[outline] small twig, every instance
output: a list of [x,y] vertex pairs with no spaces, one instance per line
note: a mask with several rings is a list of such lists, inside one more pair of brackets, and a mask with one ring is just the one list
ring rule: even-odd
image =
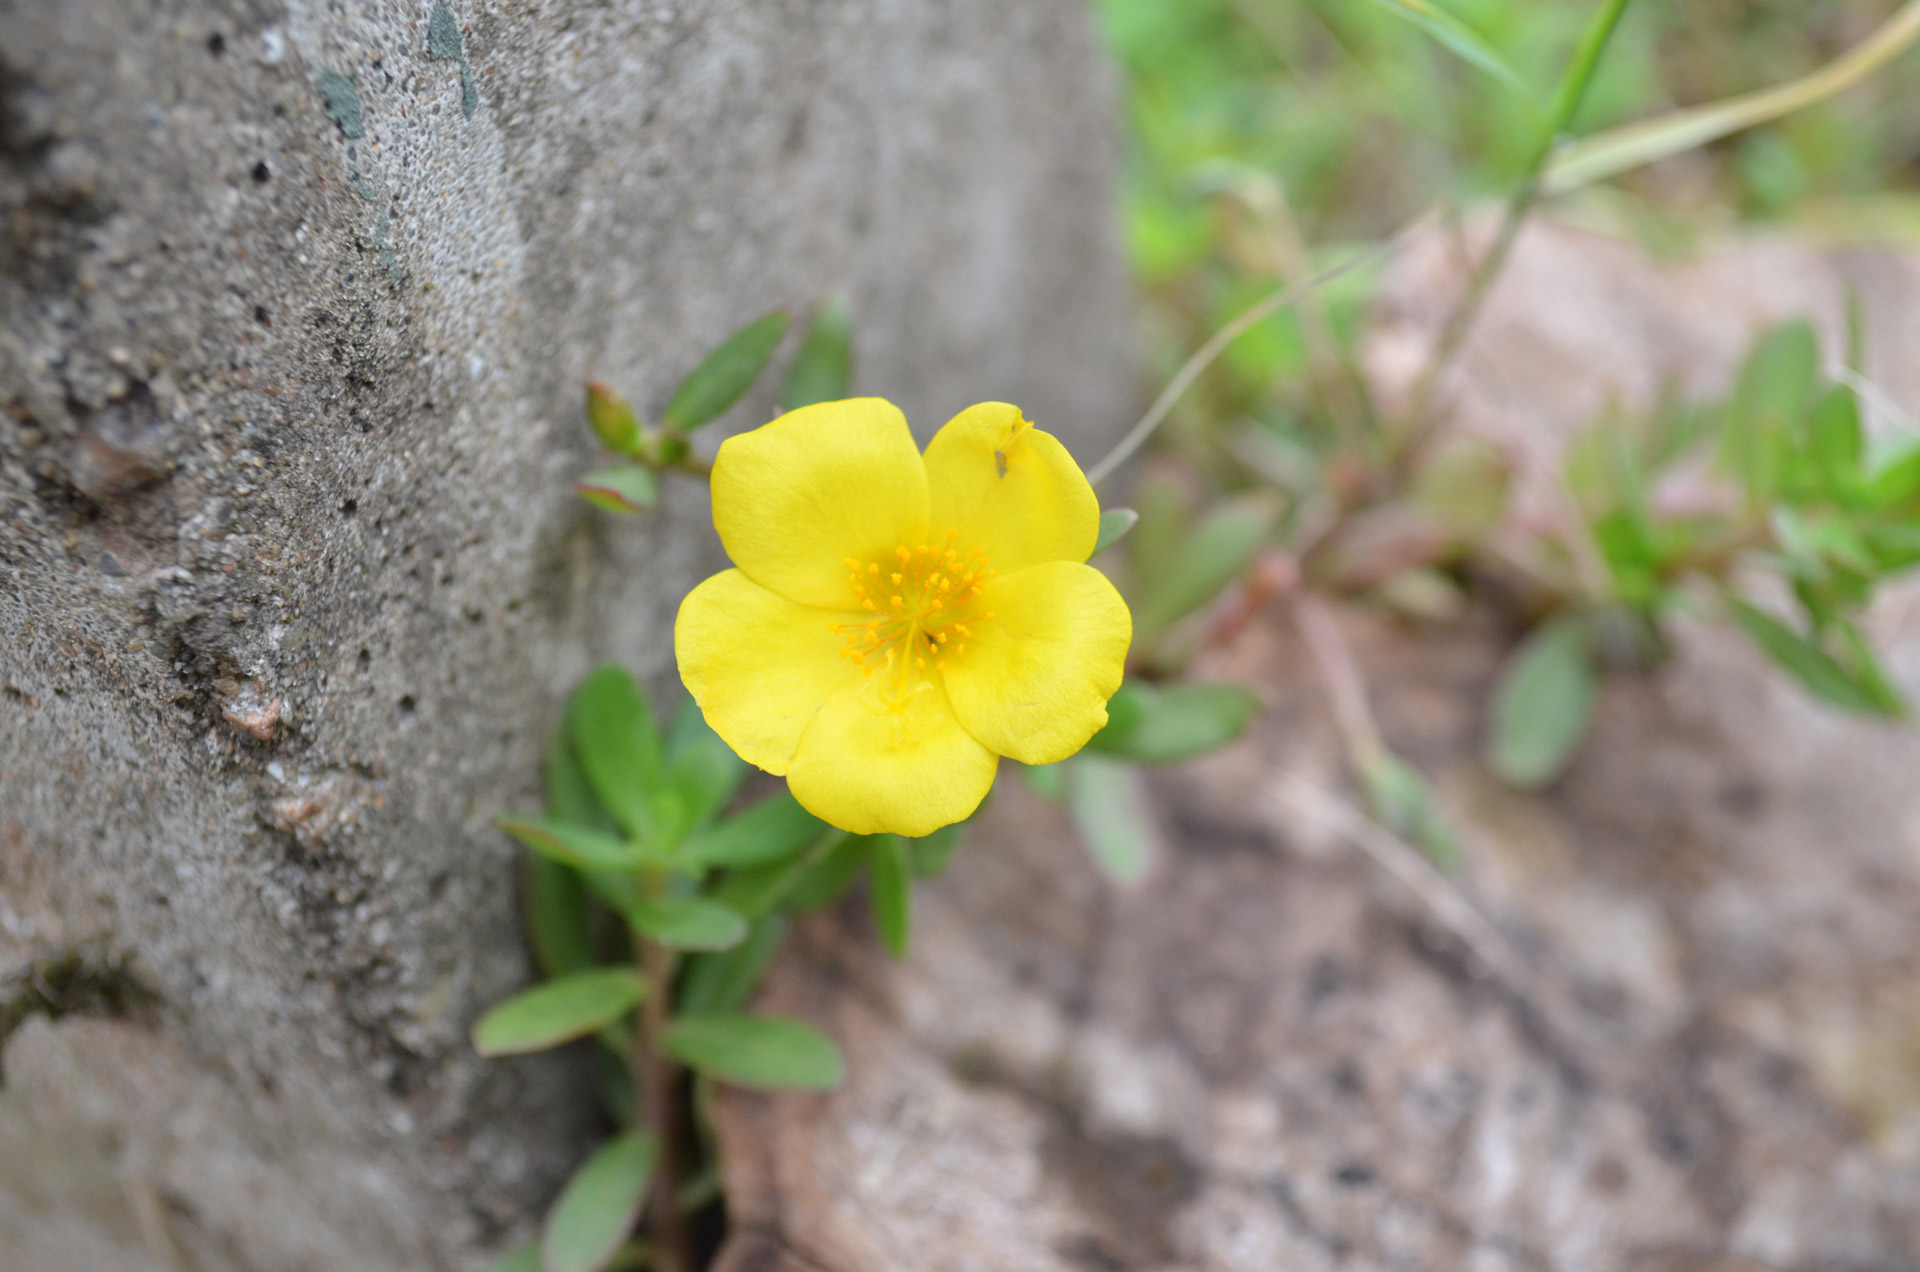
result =
[[1364,680],[1349,645],[1324,601],[1310,591],[1301,591],[1294,604],[1294,619],[1331,701],[1334,716],[1354,768],[1361,771],[1387,753],[1382,737],[1368,703]]
[[696,1272],[689,1230],[679,1201],[682,1168],[677,1101],[680,1070],[660,1045],[671,1016],[673,953],[657,942],[635,935],[640,947],[640,966],[649,988],[636,1022],[634,1068],[635,1082],[646,1124],[656,1139],[658,1155],[649,1210],[659,1272]]
[[1097,485],[1109,476],[1144,444],[1190,386],[1233,342],[1259,322],[1353,271],[1399,251],[1436,213],[1430,208],[1385,240],[1375,244],[1343,262],[1276,291],[1229,322],[1188,359],[1144,415],[1104,458],[1087,470],[1088,482]]

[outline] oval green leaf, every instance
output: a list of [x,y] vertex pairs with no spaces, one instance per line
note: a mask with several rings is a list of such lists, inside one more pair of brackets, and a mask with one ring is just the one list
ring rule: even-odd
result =
[[1085,751],[1069,762],[1066,783],[1067,808],[1077,832],[1097,865],[1111,880],[1123,885],[1137,884],[1146,874],[1152,859],[1151,818],[1140,788],[1137,770],[1125,763]]
[[789,374],[780,399],[781,410],[789,411],[820,402],[839,400],[847,396],[852,366],[852,345],[847,305],[843,299],[836,298],[821,308],[811,322]]
[[663,1040],[666,1049],[690,1068],[735,1085],[761,1089],[827,1089],[837,1086],[844,1077],[844,1064],[835,1045],[812,1027],[796,1020],[769,1016],[716,1015],[678,1018],[668,1027]]
[[639,450],[642,441],[638,420],[632,406],[603,382],[591,380],[586,387],[586,407],[591,427],[604,445],[614,453],[632,455]]
[[1089,559],[1096,557],[1126,535],[1139,520],[1139,513],[1130,508],[1121,507],[1104,510],[1100,515],[1096,542]]
[[1243,688],[1227,685],[1191,685],[1162,691],[1138,682],[1129,682],[1108,702],[1109,723],[1090,740],[1088,748],[1145,764],[1173,763],[1207,753],[1236,740],[1260,708],[1259,698]]
[[1585,625],[1578,618],[1563,618],[1540,627],[1525,640],[1506,665],[1494,695],[1486,761],[1499,778],[1523,790],[1544,786],[1563,770],[1587,732],[1598,692],[1598,677],[1591,658]]
[[730,407],[751,385],[760,374],[786,330],[790,315],[779,309],[734,332],[679,384],[662,420],[669,430],[689,431],[700,427]]
[[610,834],[550,819],[519,815],[500,815],[493,820],[496,826],[533,850],[556,861],[581,869],[620,872],[633,871],[639,862],[625,842]]
[[779,861],[799,852],[825,829],[825,825],[799,805],[790,793],[782,792],[686,841],[677,852],[681,861],[696,867],[748,867]]
[[576,483],[575,491],[601,510],[617,513],[636,513],[652,507],[658,499],[657,480],[649,469],[633,465],[616,465],[598,470]]
[[1846,710],[1865,715],[1894,715],[1889,704],[1860,682],[1830,654],[1776,618],[1743,601],[1736,600],[1731,603],[1737,621],[1761,650],[1815,695]]
[[657,1141],[646,1132],[623,1133],[592,1156],[575,1172],[547,1217],[540,1246],[541,1260],[545,1272],[601,1272],[625,1243],[639,1217],[657,1157]]
[[626,911],[629,922],[648,937],[669,948],[691,950],[725,950],[740,944],[748,933],[748,922],[736,911],[715,901],[700,897],[665,897],[640,901]]
[[592,1033],[624,1016],[645,995],[645,982],[634,972],[619,968],[604,968],[565,976],[511,998],[488,1011],[473,1028],[474,1047],[481,1055],[491,1057],[545,1050]]
[[649,797],[657,779],[661,746],[654,721],[639,685],[621,668],[609,664],[596,667],[579,686],[569,704],[567,719],[581,765],[597,797],[629,835],[644,837],[655,828]]
[[911,923],[911,878],[906,847],[898,835],[886,834],[875,837],[872,843],[870,867],[870,899],[873,916],[883,945],[896,960],[903,959],[907,952]]

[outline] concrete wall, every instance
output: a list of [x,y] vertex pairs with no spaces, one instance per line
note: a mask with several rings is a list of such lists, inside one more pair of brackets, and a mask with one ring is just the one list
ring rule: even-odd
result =
[[[0,1100],[0,1270],[437,1268],[467,1266],[549,1197],[592,1128],[582,1075],[555,1058],[486,1065],[463,1041],[473,1017],[529,975],[515,906],[515,852],[487,819],[536,801],[538,757],[560,696],[591,662],[612,657],[670,687],[670,619],[685,590],[721,560],[697,486],[676,484],[656,515],[615,522],[568,495],[567,482],[593,462],[580,386],[599,375],[655,411],[691,361],[734,326],[775,305],[849,294],[859,352],[856,387],[896,398],[924,433],[973,400],[1005,398],[1089,452],[1126,424],[1125,289],[1111,209],[1115,99],[1081,0],[450,0],[442,17],[431,0],[0,0],[0,1026],[9,1027]],[[762,391],[713,431],[760,423],[772,397]]]

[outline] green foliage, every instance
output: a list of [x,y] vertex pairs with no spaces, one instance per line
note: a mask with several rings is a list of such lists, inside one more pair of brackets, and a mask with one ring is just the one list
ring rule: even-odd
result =
[[1215,750],[1235,740],[1261,707],[1257,697],[1245,689],[1230,685],[1186,685],[1162,690],[1142,681],[1130,680],[1108,702],[1109,723],[1088,742],[1088,749],[1145,764],[1175,763]]
[[625,969],[608,968],[569,974],[509,999],[486,1013],[473,1029],[473,1041],[477,1052],[488,1057],[545,1050],[593,1033],[625,1016],[643,998],[647,987],[637,974]]
[[689,840],[681,849],[682,859],[706,867],[747,867],[762,866],[788,859],[819,837],[828,828],[799,805],[790,794],[783,792]]
[[1145,804],[1138,773],[1132,766],[1096,753],[1084,752],[1066,763],[1065,792],[1067,807],[1080,838],[1101,870],[1116,883],[1130,886],[1143,880],[1152,860],[1151,817]]
[[599,469],[579,481],[574,489],[586,500],[602,510],[617,513],[637,513],[651,508],[658,500],[658,483],[651,470],[637,465],[623,464]]
[[1089,559],[1098,556],[1127,534],[1139,520],[1139,514],[1130,508],[1114,508],[1103,511],[1100,517],[1097,540]]
[[1418,847],[1440,868],[1451,869],[1458,865],[1459,853],[1455,832],[1441,810],[1430,784],[1417,769],[1389,752],[1381,750],[1359,757],[1359,774],[1371,817],[1387,829]]
[[840,400],[848,396],[853,356],[848,308],[844,299],[836,298],[820,308],[813,317],[787,378],[780,400],[781,410],[789,411],[820,402]]
[[746,939],[749,924],[740,914],[720,902],[698,896],[662,896],[641,899],[625,910],[626,919],[638,933],[671,949],[717,951],[733,948]]
[[911,925],[911,886],[912,874],[906,845],[898,835],[887,834],[873,837],[870,847],[870,901],[875,924],[885,948],[896,960],[905,958]]
[[[1867,448],[1855,391],[1825,379],[1816,335],[1805,321],[1792,321],[1761,334],[1726,400],[1691,413],[1667,406],[1644,425],[1603,422],[1576,452],[1568,478],[1588,517],[1618,598],[1653,621],[1682,607],[1688,588],[1703,582],[1721,593],[1736,621],[1762,652],[1809,691],[1844,710],[1877,715],[1904,715],[1905,706],[1859,634],[1857,620],[1883,580],[1920,564],[1920,446],[1899,438],[1876,455]],[[1654,493],[1706,453],[1713,457],[1725,497],[1678,511],[1663,511]],[[1771,573],[1801,611],[1797,626],[1773,615],[1744,595],[1757,571]]]
[[650,797],[657,780],[662,744],[642,689],[622,668],[604,664],[591,672],[572,698],[568,711],[568,725],[582,766],[595,795],[628,835],[638,839],[651,836],[658,819]]
[[1463,21],[1431,0],[1373,0],[1373,2],[1413,23],[1454,54],[1530,100],[1530,93],[1524,81],[1485,40]]
[[740,398],[760,375],[786,331],[791,316],[784,310],[776,310],[734,332],[681,381],[670,401],[662,421],[668,432],[690,432],[714,419]]
[[731,1084],[758,1089],[828,1089],[838,1085],[844,1076],[844,1066],[837,1048],[814,1029],[800,1021],[775,1017],[739,1015],[705,1015],[677,1018],[669,1028],[663,1041],[668,1051],[691,1069]]
[[586,390],[586,400],[589,423],[602,444],[617,455],[636,455],[643,448],[644,440],[638,418],[632,405],[601,381],[589,381]]
[[[1164,553],[1164,557],[1142,557],[1135,573],[1134,624],[1136,647],[1151,652],[1174,624],[1208,604],[1245,573],[1278,521],[1271,499],[1257,495],[1224,501],[1207,510],[1188,528],[1174,529],[1164,542],[1158,525],[1153,536],[1140,535],[1140,553]],[[1147,511],[1143,508],[1140,530],[1145,531]]]
[[628,1131],[609,1142],[585,1162],[571,1178],[546,1219],[540,1245],[541,1264],[545,1272],[599,1272],[610,1264],[639,1217],[658,1154],[658,1142],[646,1132]]
[[1486,760],[1495,773],[1510,784],[1526,789],[1543,785],[1561,773],[1588,729],[1599,689],[1586,624],[1570,616],[1539,627],[1521,644],[1504,668],[1493,701]]
[[689,961],[678,990],[678,1010],[682,1016],[735,1013],[747,1003],[784,938],[789,922],[783,914],[765,914],[753,923],[746,940],[727,951],[694,955]]

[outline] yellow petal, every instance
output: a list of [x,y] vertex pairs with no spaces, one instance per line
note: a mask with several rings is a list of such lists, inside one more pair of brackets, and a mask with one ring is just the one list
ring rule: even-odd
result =
[[914,699],[902,709],[885,701],[885,673],[843,688],[822,707],[807,730],[788,773],[789,788],[800,804],[822,820],[855,834],[896,833],[917,837],[970,816],[991,789],[998,757],[962,728],[937,681],[921,681]]
[[949,657],[943,676],[955,713],[970,734],[995,751],[1027,764],[1051,764],[1074,754],[1107,721],[1106,702],[1121,683],[1132,630],[1129,611],[1112,584],[1095,568],[1076,562],[1056,562],[1032,567],[989,583],[977,605],[992,616],[967,624],[972,635],[965,650]]
[[983,550],[988,564],[1003,576],[1045,561],[1084,562],[1091,554],[1098,535],[1099,501],[1074,460],[1057,439],[1025,422],[1019,408],[1001,403],[983,403],[966,409],[946,424],[928,446],[925,457],[931,502],[930,539],[944,543],[950,530],[963,551]]
[[778,776],[787,772],[804,731],[826,701],[850,683],[863,679],[855,666],[839,656],[844,640],[830,626],[853,617],[799,605],[762,587],[739,570],[727,570],[708,579],[693,590],[682,603],[675,625],[675,651],[681,676],[712,729],[746,760]]
[[869,398],[816,404],[793,411],[758,429],[730,438],[720,447],[711,476],[714,523],[730,559],[754,581],[789,600],[835,610],[860,608],[848,581],[847,557],[868,562],[924,540],[928,506],[925,468],[902,413],[883,399]]

